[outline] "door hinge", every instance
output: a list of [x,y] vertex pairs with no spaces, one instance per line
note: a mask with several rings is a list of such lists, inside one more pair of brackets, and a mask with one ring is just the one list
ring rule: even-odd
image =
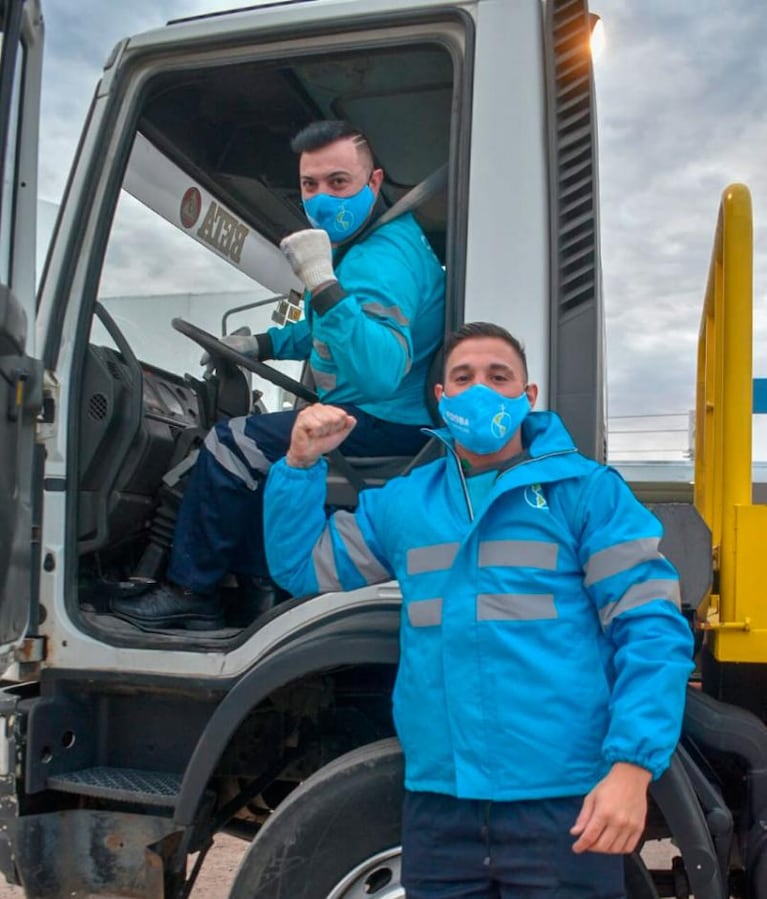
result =
[[37,442],[43,444],[53,439],[56,433],[56,420],[60,394],[60,385],[53,372],[46,370],[43,375],[42,405],[41,412],[38,418],[36,433]]
[[29,679],[38,679],[41,665],[46,657],[46,637],[33,635],[25,637],[15,648],[9,665],[4,674],[5,679],[16,681],[21,681]]
[[16,660],[20,663],[30,663],[43,661],[45,657],[45,638],[41,636],[26,636],[23,641],[16,651]]

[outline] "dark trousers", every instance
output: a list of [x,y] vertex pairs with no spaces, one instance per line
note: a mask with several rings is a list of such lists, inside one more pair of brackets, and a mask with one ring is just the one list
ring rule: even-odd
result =
[[571,848],[576,839],[569,834],[581,808],[582,797],[511,802],[494,802],[461,799],[434,793],[406,792],[403,810],[403,844],[402,879],[408,899],[625,899],[622,856],[588,853],[576,855]]
[[[291,431],[297,412],[292,410],[220,422],[209,435],[200,451],[182,501],[175,531],[168,576],[176,584],[200,593],[212,593],[227,573],[252,576],[268,575],[263,542],[262,509],[262,483],[270,464],[283,456],[289,445]],[[378,419],[351,405],[343,405],[358,423],[340,447],[346,456],[415,455],[428,439],[419,427],[392,423]]]

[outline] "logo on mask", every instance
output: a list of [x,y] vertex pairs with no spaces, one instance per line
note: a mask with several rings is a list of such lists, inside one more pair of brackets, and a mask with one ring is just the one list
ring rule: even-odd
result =
[[457,414],[445,408],[444,415],[445,419],[461,427],[468,428],[470,424],[469,418]]
[[500,439],[507,436],[511,423],[511,419],[508,413],[502,408],[493,417],[491,421],[491,430],[494,436]]
[[343,205],[339,210],[335,220],[337,228],[342,231],[347,232],[353,229],[354,223],[354,215]]
[[541,483],[527,486],[524,493],[525,502],[531,507],[537,509],[549,509],[548,505]]

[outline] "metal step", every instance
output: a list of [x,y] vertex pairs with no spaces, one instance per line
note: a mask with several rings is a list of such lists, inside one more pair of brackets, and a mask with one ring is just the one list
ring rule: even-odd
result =
[[170,808],[175,806],[180,790],[182,777],[178,774],[140,770],[127,768],[115,768],[99,766],[48,777],[48,788],[64,792],[103,798],[126,802],[134,802]]

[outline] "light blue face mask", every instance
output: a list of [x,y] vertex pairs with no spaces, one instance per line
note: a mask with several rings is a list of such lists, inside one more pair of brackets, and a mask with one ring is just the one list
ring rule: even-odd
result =
[[502,449],[516,433],[531,409],[530,403],[525,392],[514,398],[509,398],[482,384],[477,384],[454,396],[443,394],[438,404],[440,414],[456,442],[471,452],[484,455],[495,453]]
[[355,234],[365,225],[376,199],[375,195],[369,185],[365,185],[358,193],[348,197],[338,197],[327,194],[318,194],[302,201],[305,212],[312,226],[327,231],[332,244],[336,244],[347,240]]

